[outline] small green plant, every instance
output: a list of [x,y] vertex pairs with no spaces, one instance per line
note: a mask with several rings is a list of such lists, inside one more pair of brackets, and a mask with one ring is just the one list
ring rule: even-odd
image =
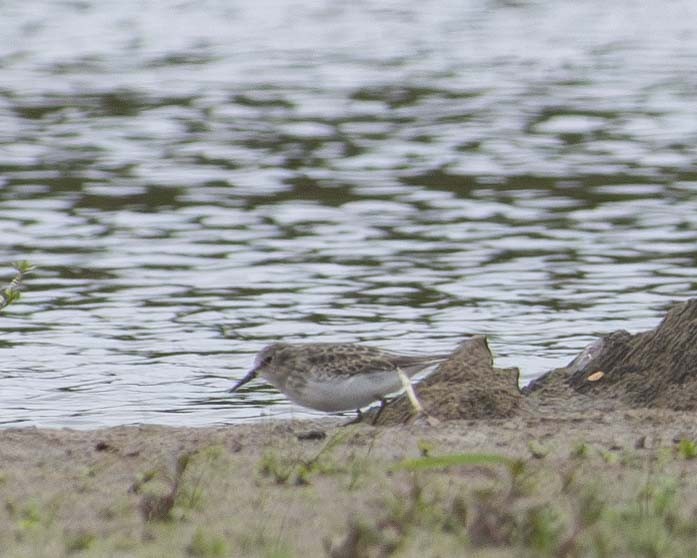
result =
[[147,521],[163,521],[172,519],[172,513],[175,507],[179,510],[201,508],[203,501],[203,481],[210,470],[210,466],[221,457],[222,451],[219,447],[213,446],[203,450],[183,453],[177,458],[173,473],[157,469],[151,469],[142,474],[130,487],[130,492],[141,495],[140,508],[143,518]]
[[620,456],[615,452],[608,450],[602,450],[600,453],[603,461],[609,465],[617,464],[620,460]]
[[20,261],[12,264],[12,265],[15,270],[15,276],[9,284],[5,288],[0,291],[0,311],[19,299],[21,291],[24,286],[24,280],[25,276],[35,269],[28,261]]
[[595,487],[586,486],[584,491],[578,495],[578,500],[576,505],[578,520],[581,527],[586,528],[594,525],[599,522],[601,518],[606,511],[606,504],[599,489]]
[[572,458],[581,459],[585,459],[589,457],[590,447],[584,442],[578,442],[572,449],[570,454]]
[[531,440],[528,444],[528,449],[532,457],[536,459],[543,459],[549,454],[549,449],[536,440]]
[[85,531],[74,533],[66,536],[65,545],[66,553],[68,554],[77,553],[88,549],[92,546],[96,539],[95,535]]
[[53,498],[46,500],[33,497],[19,504],[10,500],[6,502],[5,509],[9,517],[14,520],[17,528],[15,532],[15,538],[19,541],[36,541],[50,531],[56,520],[57,505],[58,501]]
[[206,448],[194,453],[187,454],[187,460],[188,480],[180,488],[179,494],[177,497],[177,505],[189,509],[199,509],[203,506],[204,498],[204,480],[209,474],[214,464],[220,460],[225,451],[219,446],[215,445]]
[[39,526],[43,521],[40,504],[35,501],[31,501],[20,510],[19,517],[19,526],[23,529],[30,529]]
[[559,547],[562,541],[562,536],[565,530],[565,526],[561,516],[550,502],[545,505],[533,506],[525,511],[518,527],[518,535],[522,544],[535,550],[538,555],[553,555],[554,550]]
[[276,451],[265,452],[259,463],[259,472],[263,476],[272,478],[276,484],[282,484],[291,483],[300,486],[309,484],[311,476],[318,474],[328,474],[345,470],[345,465],[329,458],[331,452],[345,440],[348,433],[342,431],[329,438],[322,448],[313,456],[309,458],[294,456],[282,456]]
[[262,476],[272,478],[276,484],[285,484],[293,473],[293,466],[288,462],[280,459],[277,453],[272,451],[266,451],[263,455],[259,463],[259,471]]
[[694,441],[686,439],[681,439],[678,445],[678,451],[682,458],[688,460],[693,459],[697,457],[697,445]]
[[228,546],[223,538],[211,534],[206,532],[200,528],[197,528],[186,550],[189,556],[197,558],[223,558],[230,555]]
[[659,478],[657,479],[651,479],[640,489],[638,500],[640,504],[639,510],[642,517],[660,518],[673,514],[676,508],[676,500],[678,493],[678,485],[676,480],[668,478]]
[[[151,492],[147,492],[142,495],[140,505],[140,509],[143,519],[148,522],[155,521],[164,521],[172,519],[172,511],[179,496],[182,486],[183,477],[191,461],[193,453],[184,453],[179,456],[177,460],[173,477],[169,481],[169,489],[163,493]],[[132,491],[137,493],[140,492],[144,484],[156,478],[155,474],[149,472],[144,475],[148,480],[133,486]]]

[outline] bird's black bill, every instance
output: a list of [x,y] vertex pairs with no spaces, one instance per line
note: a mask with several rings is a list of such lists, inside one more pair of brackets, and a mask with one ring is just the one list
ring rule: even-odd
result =
[[257,369],[253,369],[249,372],[228,391],[231,392],[235,392],[241,387],[251,381],[256,377],[257,373]]

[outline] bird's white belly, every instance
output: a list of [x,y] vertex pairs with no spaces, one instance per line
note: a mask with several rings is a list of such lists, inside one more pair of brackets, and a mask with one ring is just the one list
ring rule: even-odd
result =
[[365,407],[387,395],[398,391],[403,388],[399,375],[393,371],[337,378],[333,380],[315,381],[309,379],[301,390],[292,390],[286,385],[286,394],[293,401],[301,405],[318,410],[328,412],[334,412],[359,409]]

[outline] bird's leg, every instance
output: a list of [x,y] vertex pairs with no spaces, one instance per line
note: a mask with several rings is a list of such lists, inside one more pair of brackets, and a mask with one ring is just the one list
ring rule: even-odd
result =
[[416,412],[416,414],[420,414],[425,411],[417,398],[410,380],[406,374],[398,367],[396,370],[399,376],[408,398],[412,406]]
[[363,414],[361,410],[356,408],[357,416],[340,426],[343,427],[355,424],[362,422],[363,418]]
[[[413,387],[409,378],[399,367],[396,371],[406,392],[408,398],[417,415],[426,414],[414,391]],[[375,426],[387,403],[386,398],[382,397],[380,399],[380,406],[370,424]],[[357,417],[341,426],[348,426],[353,424],[360,423],[363,419],[363,415],[361,410],[357,408]]]
[[380,406],[372,420],[371,424],[372,426],[376,425],[377,422],[385,407],[387,403],[387,400],[383,397],[381,398],[380,399]]

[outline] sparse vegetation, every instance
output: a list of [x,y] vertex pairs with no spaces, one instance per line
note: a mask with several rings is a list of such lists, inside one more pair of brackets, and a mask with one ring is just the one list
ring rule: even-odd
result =
[[130,486],[130,491],[141,496],[139,507],[143,518],[147,521],[166,521],[174,519],[173,513],[176,507],[183,510],[197,509],[203,506],[203,491],[206,475],[210,474],[211,465],[223,455],[219,447],[210,447],[198,452],[184,452],[177,457],[173,471],[169,471],[164,468],[147,470]]
[[0,312],[2,312],[6,307],[15,302],[20,298],[21,292],[24,287],[24,279],[35,267],[26,261],[20,261],[12,264],[12,266],[15,270],[15,276],[5,288],[0,291]]
[[[102,431],[83,444],[85,433],[64,433],[60,447],[39,432],[25,431],[14,455],[45,444],[44,450],[64,457],[18,464],[11,459],[4,461],[0,489],[0,543],[7,558],[36,558],[48,555],[94,558],[107,555],[154,556],[285,558],[325,555],[330,558],[450,556],[463,555],[540,557],[697,556],[697,527],[694,522],[697,497],[697,460],[686,457],[691,450],[666,436],[664,443],[644,446],[586,439],[575,428],[573,436],[544,437],[544,458],[536,456],[525,438],[499,452],[496,445],[458,446],[444,440],[437,430],[431,438],[418,429],[416,436],[406,430],[381,431],[370,427],[330,431],[326,440],[298,440],[281,429],[252,438],[268,446],[265,451],[236,437],[237,426],[226,431],[190,430],[186,441],[168,440],[179,429],[163,430],[156,443],[138,441],[143,434],[136,427],[125,436]],[[97,439],[107,440],[111,451],[95,450]],[[138,449],[123,448],[126,439]]]
[[[342,463],[332,458],[332,451],[343,444],[347,439],[348,435],[346,431],[339,431],[327,440],[319,451],[307,457],[298,445],[294,451],[286,451],[284,455],[275,450],[267,450],[259,463],[259,473],[264,477],[270,478],[278,485],[289,484],[300,486],[309,484],[311,476],[322,474],[330,474],[347,471],[349,463]],[[356,467],[356,461],[352,459],[352,484],[356,483],[358,471]]]

